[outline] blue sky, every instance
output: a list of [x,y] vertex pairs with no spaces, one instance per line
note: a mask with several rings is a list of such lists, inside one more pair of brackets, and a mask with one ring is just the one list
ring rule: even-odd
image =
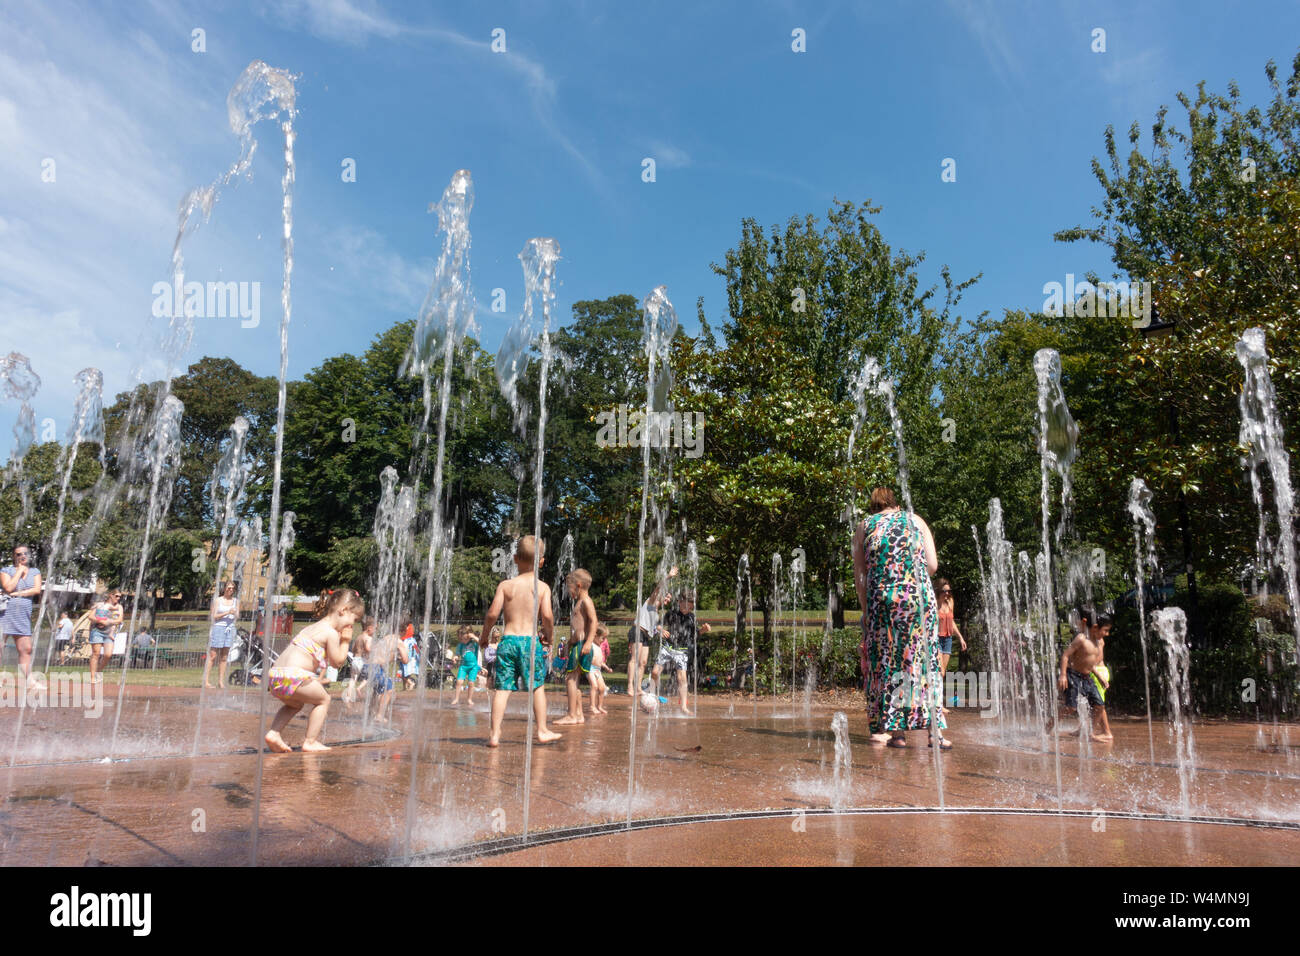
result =
[[[947,262],[957,278],[985,274],[963,301],[962,315],[1042,306],[1042,284],[1109,265],[1104,250],[1052,242],[1053,231],[1084,222],[1101,196],[1089,168],[1108,122],[1124,131],[1203,79],[1216,92],[1236,78],[1248,104],[1266,100],[1265,61],[1288,67],[1300,37],[1300,5],[1293,3],[1070,3],[934,0],[912,3],[595,3],[409,4],[378,0],[264,0],[250,4],[0,2],[0,352],[22,351],[44,381],[34,409],[63,435],[72,412],[73,376],[86,365],[102,369],[108,400],[139,372],[153,379],[163,371],[147,330],[154,283],[167,278],[179,198],[228,169],[240,148],[226,121],[226,93],[254,58],[297,74],[294,313],[290,336],[290,375],[298,378],[331,354],[362,351],[378,331],[417,312],[438,250],[437,219],[427,211],[459,167],[473,171],[472,264],[482,342],[493,350],[523,305],[519,249],[534,235],[558,239],[561,321],[574,301],[666,287],[688,329],[700,295],[711,320],[724,316],[723,286],[708,268],[736,241],[743,216],[768,224],[827,209],[835,197],[881,204],[878,224],[892,246],[927,252],[926,278]],[[280,136],[273,123],[261,123],[252,178],[224,190],[212,217],[186,244],[187,279],[262,282],[262,323],[246,330],[237,319],[201,319],[187,359],[225,354],[262,375],[278,371]],[[17,404],[0,399],[0,445],[8,447]],[[506,289],[507,313],[487,310],[496,287]],[[956,159],[957,182],[941,182],[941,162]],[[342,182],[343,159],[356,160],[357,182]],[[656,159],[656,182],[641,181],[645,157]],[[1096,27],[1106,30],[1106,53],[1090,50]],[[806,53],[790,49],[795,28],[806,31]],[[496,28],[505,30],[506,53],[489,49]],[[205,30],[206,52],[191,51],[195,28]],[[55,182],[40,179],[46,158],[55,159]]]

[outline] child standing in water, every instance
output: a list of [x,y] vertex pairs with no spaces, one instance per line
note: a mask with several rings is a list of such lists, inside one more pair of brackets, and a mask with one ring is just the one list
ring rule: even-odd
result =
[[405,642],[395,633],[390,633],[372,643],[372,649],[368,659],[368,671],[371,681],[371,700],[372,712],[376,723],[387,723],[395,684],[389,673],[397,670],[396,665],[399,659],[404,664],[408,660]]
[[420,663],[419,642],[415,635],[412,624],[411,632],[403,637],[402,642],[406,650],[407,655],[402,666],[402,677],[405,690],[411,690],[416,688],[420,670]]
[[291,641],[268,674],[268,691],[283,702],[264,739],[274,752],[288,753],[292,749],[281,736],[281,732],[295,715],[306,705],[312,706],[303,747],[304,753],[330,750],[319,739],[331,699],[319,676],[328,663],[338,667],[346,660],[351,627],[364,612],[364,603],[357,592],[350,590],[323,592],[317,602],[316,621],[304,629]]
[[[491,705],[489,747],[499,747],[501,727],[510,693],[521,679],[532,696],[539,743],[549,743],[562,737],[547,728],[544,682],[547,668],[546,649],[551,645],[554,625],[550,587],[535,577],[534,564],[541,569],[545,548],[532,534],[520,538],[514,558],[519,574],[500,583],[485,617],[479,641],[480,646],[486,646],[497,618],[504,614],[505,634],[498,646],[496,666],[496,682]],[[537,634],[539,619],[541,634]]]
[[571,630],[567,666],[565,675],[568,710],[566,716],[556,721],[557,724],[575,724],[585,722],[582,707],[582,699],[579,683],[582,673],[590,674],[593,664],[593,648],[598,624],[594,604],[588,592],[592,581],[591,574],[584,569],[576,569],[568,575],[566,586],[574,602],[571,618]]
[[586,672],[590,685],[590,700],[592,712],[596,714],[604,714],[609,712],[603,707],[608,688],[603,676],[604,671],[613,671],[607,663],[609,650],[608,639],[608,628],[603,622],[596,625],[596,640],[593,644],[590,669]]
[[[1062,655],[1058,683],[1059,689],[1066,692],[1066,708],[1077,711],[1079,695],[1085,696],[1090,706],[1090,712],[1100,719],[1101,733],[1089,734],[1092,741],[1107,742],[1114,740],[1110,730],[1101,689],[1093,679],[1094,672],[1103,659],[1105,639],[1109,634],[1112,624],[1110,616],[1088,610],[1085,615],[1085,629],[1076,636]],[[1082,734],[1084,730],[1081,724],[1078,733]]]
[[366,616],[362,621],[362,631],[351,647],[350,659],[351,663],[351,672],[348,684],[343,693],[344,701],[349,707],[359,699],[367,686],[369,678],[367,662],[375,635],[376,621],[373,616]]
[[487,680],[487,687],[495,688],[496,659],[498,647],[502,634],[500,626],[494,626],[491,631],[489,643],[483,650],[484,670]]
[[462,625],[458,630],[457,658],[459,661],[456,684],[456,691],[450,706],[458,706],[462,689],[467,690],[467,704],[472,706],[473,694],[476,689],[479,669],[479,644],[474,638],[472,628]]

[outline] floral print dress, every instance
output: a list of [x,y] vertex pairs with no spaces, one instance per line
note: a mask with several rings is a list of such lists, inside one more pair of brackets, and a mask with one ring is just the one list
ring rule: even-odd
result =
[[932,712],[940,729],[946,727],[940,708],[943,691],[938,658],[938,623],[937,602],[924,560],[924,541],[919,528],[904,511],[874,513],[865,520],[863,545],[867,575],[865,619],[866,671],[865,678],[868,714],[872,734],[930,728]]

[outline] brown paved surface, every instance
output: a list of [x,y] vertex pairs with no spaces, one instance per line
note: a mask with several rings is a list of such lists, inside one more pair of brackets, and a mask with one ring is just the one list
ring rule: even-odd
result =
[[[250,859],[258,762],[254,749],[261,692],[210,692],[200,709],[197,690],[128,687],[115,752],[122,760],[105,766],[116,712],[113,687],[98,720],[70,708],[27,711],[15,751],[16,710],[0,710],[0,772],[6,798],[0,810],[0,864],[246,864]],[[917,846],[922,835],[940,832],[945,850],[930,862],[1291,862],[1300,859],[1300,831],[1109,821],[1106,835],[1093,834],[1089,819],[930,817],[810,817],[798,841],[785,821],[749,821],[651,830],[525,850],[513,859],[566,862],[585,852],[628,862],[900,862],[893,847]],[[700,718],[637,719],[634,817],[831,806],[833,749],[829,708],[702,700]],[[405,855],[416,695],[398,698],[394,738],[347,744],[323,755],[265,755],[258,832],[261,864],[364,863]],[[524,819],[524,697],[516,694],[500,750],[486,749],[486,698],[454,711],[430,691],[416,773],[411,853],[425,853],[520,832]],[[566,730],[561,742],[533,749],[528,806],[530,831],[623,820],[627,813],[629,710],[626,697],[611,697],[612,714]],[[1300,821],[1300,737],[1300,728],[1262,729],[1254,724],[1198,725],[1194,814]],[[947,806],[1057,807],[1056,761],[1035,736],[1001,736],[996,721],[954,711],[951,736],[959,746],[944,758],[944,794]],[[1145,722],[1115,720],[1116,743],[1080,759],[1076,741],[1062,740],[1063,806],[1165,814],[1178,810],[1178,780],[1164,726],[1156,726],[1156,762],[1150,762]],[[922,733],[909,734],[913,750],[894,751],[868,745],[864,716],[848,711],[853,765],[841,806],[936,806],[936,769]],[[328,742],[359,740],[369,731],[335,699],[324,735]],[[298,717],[285,736],[300,744],[305,721]],[[677,847],[673,852],[645,854],[646,846]],[[553,717],[561,711],[560,695],[551,695]],[[199,756],[192,757],[200,712]]]
[[807,816],[798,831],[795,818],[703,823],[616,833],[546,845],[474,861],[469,865],[504,866],[824,866],[828,865],[913,866],[1075,866],[1296,865],[1300,841],[1294,833],[1232,826],[1190,825],[1154,821],[1106,820],[1104,832],[1093,831],[1098,822],[1087,818],[1004,817],[938,814]]

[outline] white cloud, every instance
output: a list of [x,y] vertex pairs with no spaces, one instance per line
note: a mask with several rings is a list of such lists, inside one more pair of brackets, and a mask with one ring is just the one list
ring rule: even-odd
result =
[[390,19],[376,3],[366,3],[363,7],[353,0],[274,0],[272,8],[274,18],[288,27],[300,25],[311,34],[330,41],[357,44],[370,38],[393,39],[405,37],[435,39],[480,56],[484,64],[503,67],[517,75],[523,82],[536,121],[580,167],[588,178],[607,199],[611,193],[606,177],[563,129],[558,118],[558,86],[540,63],[507,44],[507,54],[497,54],[492,51],[490,36],[475,39],[450,29],[403,23]]
[[333,268],[328,282],[338,290],[363,288],[368,296],[377,296],[384,306],[413,318],[417,313],[432,280],[435,265],[430,259],[413,263],[391,247],[383,236],[369,228],[339,227],[331,231],[326,241],[333,252],[327,264]]
[[1008,4],[994,0],[947,0],[948,5],[962,20],[978,42],[994,72],[1003,80],[1022,77],[1021,56],[1010,44],[1001,21],[1000,13],[1007,10]]
[[384,16],[374,4],[366,4],[367,10],[349,0],[278,0],[273,9],[275,17],[287,25],[302,24],[312,34],[323,39],[359,44],[370,37],[391,38],[407,32],[402,26]]
[[691,165],[691,157],[685,150],[664,142],[655,140],[651,142],[649,155],[655,158],[657,167],[670,169],[687,167]]

